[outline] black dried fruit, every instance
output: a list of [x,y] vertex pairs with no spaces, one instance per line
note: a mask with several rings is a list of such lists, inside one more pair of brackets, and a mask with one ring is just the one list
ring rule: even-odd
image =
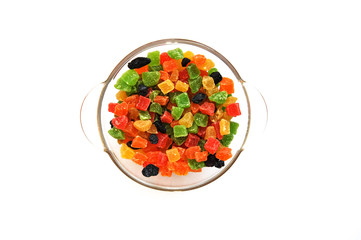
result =
[[207,156],[207,160],[205,162],[205,166],[208,167],[214,167],[217,161],[219,161],[215,156],[215,155],[210,154]]
[[155,134],[151,134],[149,137],[149,142],[150,140],[151,144],[157,144],[159,139],[158,140],[158,136]]
[[146,96],[148,93],[148,87],[146,86],[142,83],[138,85],[138,93],[143,96]]
[[135,148],[130,145],[132,145],[132,141],[129,141],[125,144],[130,148],[131,148],[135,150],[139,149],[141,148]]
[[217,168],[221,168],[224,167],[225,164],[224,161],[220,160],[218,160],[215,164],[214,166]]
[[202,93],[197,93],[194,97],[193,95],[192,102],[197,104],[202,102],[206,97],[206,94]]
[[182,67],[186,67],[189,62],[190,62],[192,61],[188,58],[183,58],[181,63]]
[[159,168],[156,166],[152,164],[148,164],[147,166],[143,168],[142,172],[143,176],[147,177],[156,176],[157,176],[159,172]]
[[217,72],[210,73],[212,74],[210,75],[213,79],[215,84],[218,84],[223,78],[221,74],[217,71]]
[[130,69],[134,69],[143,67],[147,65],[151,62],[151,59],[150,58],[142,57],[138,57],[132,60],[132,61],[128,63],[128,68]]
[[158,120],[154,122],[154,124],[159,132],[164,133],[166,133],[166,129],[164,125],[163,125],[161,121]]

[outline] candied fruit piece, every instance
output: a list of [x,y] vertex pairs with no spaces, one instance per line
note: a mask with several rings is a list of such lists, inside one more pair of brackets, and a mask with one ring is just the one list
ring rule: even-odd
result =
[[220,129],[220,134],[222,135],[226,135],[230,134],[230,122],[224,119],[221,119],[220,123],[219,121]]
[[143,84],[148,87],[151,87],[157,85],[159,81],[161,75],[159,71],[154,71],[150,72],[143,72],[142,75]]
[[160,79],[164,81],[169,79],[169,74],[167,72],[160,70],[162,71],[159,71],[161,75],[160,74]]
[[121,103],[116,106],[115,105],[114,114],[118,116],[123,115],[127,115],[128,111],[128,104],[125,102],[123,102]]
[[206,60],[205,56],[200,54],[195,55],[193,56],[193,60],[198,68],[200,68],[204,63],[205,65]]
[[216,87],[214,83],[214,81],[211,77],[207,76],[204,76],[202,79],[202,84],[204,89],[209,90],[210,90]]
[[132,161],[139,165],[143,165],[144,162],[148,160],[148,157],[144,154],[143,153],[135,152],[134,157],[133,155]]
[[131,147],[138,148],[143,148],[147,147],[147,145],[148,141],[145,139],[139,136],[136,136],[133,140],[131,146]]
[[239,103],[231,103],[233,104],[229,104],[226,108],[226,111],[229,116],[235,117],[241,115],[241,111],[239,105]]
[[133,120],[137,120],[138,116],[139,116],[139,112],[138,109],[134,108],[136,107],[131,107],[130,109],[129,107],[128,114],[129,119]]
[[231,148],[225,147],[221,149],[216,153],[215,157],[216,156],[219,160],[225,161],[231,158],[232,157]]
[[159,103],[153,102],[150,106],[149,111],[152,112],[156,113],[160,115],[164,114],[163,113],[163,109]]
[[188,159],[188,163],[189,167],[193,170],[195,170],[205,167],[205,162],[198,162],[194,159]]
[[176,102],[178,107],[185,108],[190,108],[190,101],[187,93],[183,93],[179,94],[176,98]]
[[121,146],[120,150],[121,156],[122,158],[127,159],[132,159],[135,154],[135,151],[127,146],[127,145],[123,143]]
[[164,62],[167,61],[171,60],[171,58],[168,54],[167,52],[164,52],[160,54],[160,63],[162,66]]
[[209,97],[209,101],[210,100],[217,103],[218,104],[223,104],[226,100],[228,96],[227,92],[225,91],[220,91],[222,92],[218,92],[213,94]]
[[118,91],[116,95],[116,99],[119,101],[123,101],[126,97],[127,99],[127,95],[125,91],[119,90],[121,91]]
[[177,69],[178,67],[177,61],[174,59],[170,59],[172,60],[166,61],[163,63],[163,70],[167,72],[171,72]]
[[193,124],[193,116],[191,112],[189,112],[185,114],[184,115],[179,121],[180,125],[184,125],[186,128],[190,128]]
[[209,126],[206,128],[206,132],[204,138],[206,140],[210,138],[211,137],[216,138],[217,136],[216,131],[214,127],[215,126]]
[[156,66],[160,65],[160,52],[158,51],[152,51],[154,52],[149,52],[147,55],[148,58],[151,59],[151,63],[150,61],[149,66]]
[[188,148],[187,148],[185,152],[186,157],[189,159],[195,159],[195,153],[197,152],[201,152],[201,148],[198,146],[193,146]]
[[166,94],[170,92],[174,89],[174,85],[172,81],[168,79],[168,80],[165,81],[159,84],[158,85],[159,89],[164,93],[162,94]]
[[190,79],[194,79],[200,75],[200,71],[197,67],[196,64],[192,63],[188,65],[186,69],[187,69],[188,73]]
[[185,57],[183,58],[189,58],[187,59],[193,60],[193,56],[194,56],[193,52],[189,51],[185,51],[187,52],[184,52],[183,56]]
[[188,147],[197,146],[199,141],[200,141],[200,137],[194,134],[189,133],[187,138],[185,142],[184,143],[185,146]]
[[237,134],[238,126],[239,128],[239,123],[231,121],[230,124],[230,133],[235,135]]
[[158,103],[162,106],[166,106],[169,100],[169,97],[167,96],[156,96],[153,101],[156,103]]
[[234,103],[236,103],[237,99],[237,97],[229,96],[223,104],[224,107],[226,107],[231,104]]
[[169,111],[164,111],[164,112],[160,119],[161,119],[162,122],[167,123],[171,123],[173,121],[173,117],[172,117],[171,113],[167,112]]
[[175,89],[181,92],[187,92],[189,88],[189,85],[188,84],[181,81],[177,81],[175,87]]
[[202,127],[206,127],[208,123],[208,116],[204,114],[200,113],[196,113],[194,116],[194,122],[198,125],[196,126]]
[[234,92],[234,83],[232,79],[224,77],[220,83],[220,91],[225,91],[229,94],[235,93]]
[[194,93],[198,92],[202,85],[202,77],[198,76],[193,79],[189,79],[189,86],[190,88],[192,93]]
[[169,161],[172,162],[178,161],[180,158],[180,154],[177,148],[173,148],[169,150],[166,150],[166,154],[168,158]]
[[150,120],[138,120],[134,122],[134,126],[138,131],[142,131],[144,132],[149,130],[152,124],[152,121]]
[[208,102],[204,102],[200,107],[199,109],[201,113],[211,116],[213,116],[215,111],[215,105],[212,103]]
[[184,108],[178,107],[173,106],[171,112],[171,114],[174,119],[175,120],[179,120],[184,110]]
[[183,125],[176,125],[176,127],[175,125],[173,129],[174,135],[174,137],[184,137],[188,135],[188,132],[185,126]]
[[207,160],[208,152],[206,151],[202,151],[204,152],[197,152],[195,153],[195,157],[194,159],[198,162],[203,162]]
[[220,143],[216,138],[210,137],[207,141],[204,146],[205,150],[209,152],[211,154],[215,154],[217,152],[218,148],[220,145]]
[[120,116],[112,119],[112,122],[113,126],[119,129],[124,130],[128,122],[128,117],[123,115]]
[[115,128],[111,128],[108,132],[113,138],[121,140],[124,140],[125,138],[124,132],[122,130]]

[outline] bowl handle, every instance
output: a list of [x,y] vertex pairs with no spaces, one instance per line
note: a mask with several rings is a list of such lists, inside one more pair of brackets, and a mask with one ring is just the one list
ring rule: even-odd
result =
[[98,118],[97,114],[98,110],[99,97],[104,86],[104,83],[100,83],[91,89],[86,95],[81,105],[80,114],[80,122],[82,130],[85,136],[89,142],[99,149],[104,150],[104,147],[99,134],[98,122]]
[[251,143],[256,140],[259,140],[260,137],[262,137],[266,129],[268,121],[268,109],[265,98],[257,88],[247,82],[244,82],[243,85],[246,89],[250,105],[249,107],[250,111],[250,130],[248,136],[247,142],[251,142]]

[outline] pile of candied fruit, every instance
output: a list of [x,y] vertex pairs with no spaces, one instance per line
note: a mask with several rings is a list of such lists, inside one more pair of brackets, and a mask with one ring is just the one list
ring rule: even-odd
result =
[[220,168],[224,166],[224,162],[232,157],[232,152],[229,146],[240,124],[230,120],[242,114],[236,97],[232,96],[234,92],[234,80],[222,76],[211,59],[199,54],[195,55],[191,51],[184,52],[178,48],[161,53],[157,51],[149,52],[147,57],[137,57],[127,64],[129,69],[123,73],[114,86],[119,91],[116,95],[117,102],[108,104],[108,111],[114,114],[114,118],[110,121],[111,129],[107,132],[121,144],[120,152],[122,158],[130,159],[135,163],[143,166],[142,173],[145,177],[155,176],[159,174],[170,177],[173,173],[177,175],[186,175],[190,172],[201,172],[203,167],[213,167]]

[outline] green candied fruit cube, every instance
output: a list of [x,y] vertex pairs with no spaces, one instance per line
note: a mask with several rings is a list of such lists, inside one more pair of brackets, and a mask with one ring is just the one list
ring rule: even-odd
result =
[[234,137],[234,135],[232,134],[227,134],[229,135],[224,135],[221,141],[220,141],[223,146],[228,147],[229,147],[229,146],[232,141]]
[[196,64],[192,63],[187,66],[187,70],[189,77],[189,79],[193,79],[199,76],[200,75],[200,71],[197,67]]
[[123,140],[125,139],[125,135],[123,131],[114,127],[115,128],[111,128],[108,132],[113,138]]
[[237,133],[238,127],[239,127],[239,123],[231,121],[230,122],[230,133],[234,135],[238,134]]
[[163,66],[161,65],[157,65],[155,66],[148,66],[148,71],[152,72],[153,71],[159,71],[163,70]]
[[201,151],[205,151],[204,144],[205,146],[206,140],[204,139],[200,139],[198,143],[198,147],[199,145],[201,149]]
[[204,114],[200,113],[196,113],[194,116],[194,121],[197,125],[198,126],[202,127],[206,127],[208,123],[208,116]]
[[152,51],[154,52],[149,52],[147,55],[147,57],[151,59],[151,61],[148,66],[155,66],[160,65],[160,52],[158,51]]
[[188,134],[188,132],[185,126],[183,125],[175,125],[173,129],[174,137],[186,137]]
[[215,93],[209,97],[209,101],[210,100],[219,104],[223,104],[226,100],[228,95],[226,91],[223,91]]
[[175,120],[179,120],[184,110],[183,108],[179,107],[177,107],[173,106],[171,112],[171,114],[174,119]]
[[132,87],[132,86],[127,85],[122,78],[119,78],[114,86],[116,89],[121,90],[127,92],[131,91]]
[[160,77],[160,72],[156,71],[152,72],[143,72],[142,74],[143,84],[148,87],[155,86],[157,84],[158,84]]
[[167,123],[163,123],[163,124],[166,129],[166,134],[170,136],[174,135],[173,130],[174,129],[170,126],[171,125]]
[[188,133],[192,133],[197,134],[198,132],[198,128],[197,123],[196,125],[194,121],[192,125],[190,128],[187,128]]
[[177,48],[173,50],[170,50],[167,52],[170,58],[177,59],[175,60],[182,59],[183,59],[183,51],[179,48]]
[[180,92],[171,92],[167,95],[169,95],[169,99],[171,103],[176,103],[176,97],[182,93]]
[[176,137],[172,136],[174,137],[172,138],[175,144],[179,146],[181,145],[186,141],[187,137]]
[[153,102],[154,100],[154,98],[159,95],[160,91],[158,90],[154,90],[150,93],[149,97]]
[[217,72],[218,71],[217,68],[211,68],[208,72],[209,77],[213,72]]
[[149,110],[150,112],[154,112],[160,115],[164,114],[163,113],[163,109],[159,103],[157,103],[153,102],[150,106]]
[[139,78],[139,74],[133,69],[130,69],[128,70],[122,74],[121,78],[123,79],[123,80],[127,85],[132,86],[136,85]]
[[205,162],[198,162],[194,159],[188,159],[188,163],[189,167],[193,170],[195,170],[205,167]]
[[203,77],[199,76],[193,79],[189,79],[189,86],[191,90],[192,94],[193,93],[199,92],[198,91],[202,85],[202,78]]
[[148,111],[139,111],[139,116],[140,120],[147,120],[151,119],[151,117]]
[[187,93],[183,93],[179,94],[176,98],[176,103],[178,107],[184,108],[188,108],[192,105],[190,105],[190,101]]

